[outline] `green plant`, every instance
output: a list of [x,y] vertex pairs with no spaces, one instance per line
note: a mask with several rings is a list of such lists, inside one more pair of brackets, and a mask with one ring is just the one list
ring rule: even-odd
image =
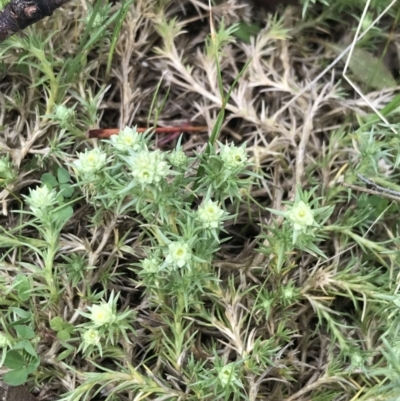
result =
[[[399,98],[392,89],[396,86],[396,65],[372,54],[385,40],[385,48],[398,45],[395,30],[399,16],[397,5],[371,29],[367,28],[387,2],[373,2],[364,18],[360,1],[303,1],[307,11],[302,17],[300,8],[283,8],[266,17],[236,0],[214,2],[147,0],[74,5],[71,1],[51,17],[1,45],[0,142],[0,341],[2,370],[14,385],[23,382],[42,389],[49,383],[57,399],[77,401],[99,398],[114,401],[131,398],[155,400],[308,399],[319,401],[390,399],[398,396],[398,296],[399,254],[398,203],[360,191],[369,181],[395,191],[398,183],[399,149],[395,125],[386,127],[341,77],[342,62],[323,72],[324,67],[345,50],[359,23],[362,35],[349,63],[349,71],[364,91],[365,97],[389,122],[397,122]],[[87,129],[126,127],[104,142],[86,138]],[[135,125],[142,128],[172,124],[178,134],[140,134]],[[184,133],[176,139],[186,123],[208,125],[209,132]]]
[[18,308],[10,308],[10,312],[14,315],[13,323],[7,325],[4,319],[2,320],[3,332],[0,332],[0,346],[2,353],[1,364],[10,369],[3,377],[5,383],[14,386],[24,384],[27,380],[29,375],[36,371],[40,364],[40,358],[35,348],[39,340],[36,335],[30,324],[22,324],[33,319],[33,314]]

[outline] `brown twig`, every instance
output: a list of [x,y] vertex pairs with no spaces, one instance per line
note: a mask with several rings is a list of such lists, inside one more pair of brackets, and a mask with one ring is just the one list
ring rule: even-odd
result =
[[394,195],[390,193],[385,192],[381,190],[376,190],[362,187],[348,183],[344,182],[340,182],[342,186],[358,191],[366,193],[373,195],[375,195],[396,201],[400,201],[400,197]]
[[4,41],[5,39],[46,17],[52,15],[53,11],[70,0],[11,0],[0,13],[0,42]]
[[[150,130],[156,133],[168,133],[185,132],[189,133],[202,132],[206,132],[209,128],[206,126],[197,126],[183,125],[181,126],[175,126],[157,127]],[[102,138],[102,139],[111,137],[113,135],[117,135],[121,130],[117,128],[110,128],[108,129],[93,129],[88,131],[88,138]],[[148,130],[148,128],[141,128],[139,126],[136,130],[137,132],[142,133]]]

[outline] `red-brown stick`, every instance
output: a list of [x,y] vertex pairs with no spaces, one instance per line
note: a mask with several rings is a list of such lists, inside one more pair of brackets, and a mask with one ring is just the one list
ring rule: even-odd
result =
[[[188,126],[175,126],[157,127],[152,129],[153,132],[158,133],[166,133],[185,132],[189,133],[198,132],[206,132],[209,128],[205,126],[192,126],[186,125]],[[88,138],[102,138],[100,139],[108,138],[113,135],[117,135],[121,130],[117,128],[110,128],[108,129],[93,129],[88,131]],[[141,128],[136,128],[137,132],[142,133],[148,130],[148,128]]]

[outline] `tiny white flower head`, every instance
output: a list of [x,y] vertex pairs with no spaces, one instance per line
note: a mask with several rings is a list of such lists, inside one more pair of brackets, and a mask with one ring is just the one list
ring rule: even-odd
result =
[[169,171],[169,167],[166,161],[164,161],[164,155],[160,150],[152,151],[144,150],[139,152],[128,160],[132,170],[132,174],[136,181],[143,186],[153,184],[157,184],[167,176]]
[[30,204],[31,208],[36,208],[45,209],[54,204],[56,200],[56,194],[54,190],[50,190],[46,185],[42,185],[44,186],[38,187],[34,190],[30,189],[30,193],[26,200]]
[[56,105],[54,108],[54,113],[57,120],[59,120],[61,127],[65,127],[67,123],[72,121],[75,117],[75,110],[66,106],[61,104],[62,105]]
[[230,170],[234,170],[239,168],[243,168],[246,164],[247,160],[247,157],[245,149],[243,146],[237,148],[234,144],[226,145],[220,144],[221,148],[220,152],[220,156],[224,163],[226,168]]
[[176,242],[171,242],[168,247],[168,253],[166,259],[166,263],[177,267],[181,268],[191,261],[192,253],[189,244],[182,242],[178,241]]
[[288,300],[292,299],[295,295],[295,291],[294,288],[290,287],[287,287],[283,289],[282,294],[283,298],[287,300]]
[[127,127],[120,131],[118,135],[112,135],[110,139],[113,146],[120,151],[126,153],[130,149],[134,151],[138,151],[140,147],[140,138],[138,132],[134,129]]
[[155,274],[159,272],[160,270],[160,266],[159,261],[155,258],[146,258],[141,261],[142,267],[145,272],[149,274]]
[[365,365],[365,360],[361,353],[357,351],[354,351],[351,356],[351,366],[354,368],[362,369]]
[[[92,28],[96,28],[102,25],[105,19],[104,16],[100,15],[100,13],[97,13],[92,24]],[[87,24],[88,23],[92,17],[92,15],[93,11],[90,11],[85,20]]]
[[99,333],[98,330],[90,329],[88,329],[83,333],[82,338],[83,341],[85,346],[96,345],[100,342],[101,338]]
[[263,309],[268,312],[271,310],[273,302],[274,302],[273,299],[264,299],[261,304]]
[[181,150],[173,150],[169,156],[170,163],[174,166],[177,167],[185,166],[187,162],[188,158],[185,153]]
[[91,317],[90,317],[95,326],[99,327],[107,324],[111,324],[115,322],[116,318],[116,316],[111,305],[108,303],[104,302],[99,305],[93,305],[93,306],[89,308],[91,312]]
[[158,183],[167,176],[169,171],[169,167],[166,161],[164,160],[165,154],[160,151],[161,150],[157,150],[153,152],[151,152],[151,157],[152,161],[154,164],[154,183]]
[[221,383],[224,387],[231,383],[239,384],[241,383],[237,380],[236,375],[235,367],[233,363],[230,363],[226,365],[219,371],[218,377]]
[[1,332],[0,333],[0,349],[10,346],[11,346],[11,344],[5,335]]
[[30,189],[30,194],[26,198],[27,203],[29,204],[30,208],[35,216],[40,219],[45,218],[52,205],[56,204],[56,194],[54,190],[50,190],[46,185],[41,186],[43,187],[38,187],[34,190]]
[[132,174],[136,181],[143,186],[147,184],[152,184],[154,175],[151,163],[150,151],[144,150],[139,152],[134,156],[129,159],[129,163],[131,167]]
[[197,212],[197,218],[201,221],[204,228],[217,228],[219,225],[225,213],[218,205],[217,203],[210,200],[208,200],[200,206]]
[[363,32],[370,29],[372,24],[373,24],[373,20],[374,18],[372,13],[371,12],[367,12],[362,20],[361,25],[361,31]]
[[67,106],[60,104],[62,105],[56,105],[54,109],[55,114],[58,119],[63,120],[69,119],[74,116],[75,113],[73,109],[67,107]]
[[89,151],[85,150],[85,153],[78,153],[78,160],[75,160],[72,164],[77,174],[84,178],[88,178],[102,170],[106,164],[107,155],[98,148],[96,148]]
[[308,204],[304,203],[303,201],[299,201],[299,202],[293,205],[292,209],[287,212],[286,216],[293,224],[294,230],[299,231],[305,231],[308,226],[315,225],[315,222],[313,212]]

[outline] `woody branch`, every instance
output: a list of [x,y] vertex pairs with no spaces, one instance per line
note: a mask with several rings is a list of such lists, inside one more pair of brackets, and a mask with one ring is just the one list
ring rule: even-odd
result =
[[48,16],[52,15],[53,11],[61,6],[69,0],[11,0],[0,13],[0,42],[4,41],[8,37]]

